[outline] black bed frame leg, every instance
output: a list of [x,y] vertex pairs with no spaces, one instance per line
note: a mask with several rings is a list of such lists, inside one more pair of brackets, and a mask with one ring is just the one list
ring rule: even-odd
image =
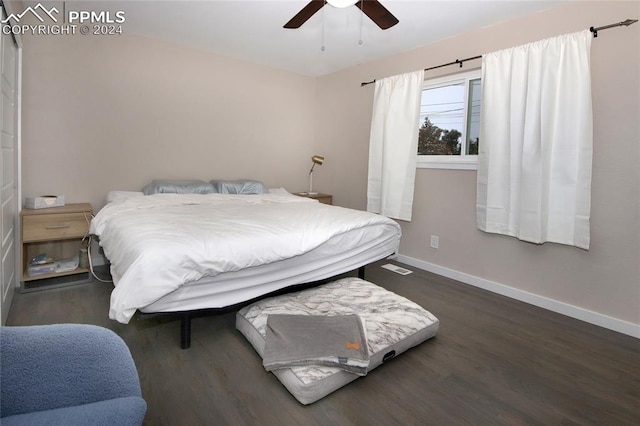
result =
[[191,315],[188,313],[183,313],[181,320],[181,328],[180,345],[182,350],[190,348],[191,338]]
[[365,266],[361,266],[358,270],[358,278],[363,279],[364,281],[365,277]]

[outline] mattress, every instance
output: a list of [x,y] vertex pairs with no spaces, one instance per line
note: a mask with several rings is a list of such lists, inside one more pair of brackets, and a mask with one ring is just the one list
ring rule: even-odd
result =
[[[435,336],[439,327],[439,320],[432,314],[417,304],[405,298],[371,283],[358,278],[345,278],[314,288],[262,300],[240,309],[236,316],[236,327],[247,339],[261,357],[264,353],[267,316],[272,314],[315,315],[339,315],[358,314],[364,321],[370,358],[369,371],[409,349]],[[302,404],[309,404],[314,402],[356,379],[361,376],[334,367],[314,366],[302,366],[275,370],[273,372],[289,392]]]
[[207,277],[184,285],[153,303],[139,309],[142,313],[149,313],[187,311],[232,306],[297,284],[310,283],[334,277],[385,258],[395,253],[398,247],[398,236],[387,227],[367,228],[350,231],[332,238],[317,248],[305,254],[273,263]]
[[126,324],[137,310],[145,312],[164,312],[223,307],[246,301],[285,287],[331,277],[385,257],[397,251],[401,233],[400,226],[390,219],[371,213],[322,204],[307,198],[284,194],[234,195],[219,194],[158,194],[127,198],[107,204],[91,222],[91,233],[97,235],[111,266],[115,288],[111,296],[110,317]]

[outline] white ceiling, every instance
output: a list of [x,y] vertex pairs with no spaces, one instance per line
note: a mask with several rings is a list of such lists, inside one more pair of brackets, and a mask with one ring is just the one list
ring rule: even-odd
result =
[[[416,48],[461,33],[568,3],[551,0],[512,1],[408,0],[381,0],[382,4],[400,20],[399,24],[387,30],[381,30],[355,6],[340,10],[327,4],[299,29],[283,29],[283,25],[307,4],[309,0],[248,0],[170,1],[148,0],[126,1],[113,0],[99,1],[71,1],[64,5],[67,10],[114,11],[123,10],[127,19],[123,25],[123,33],[149,36],[213,52],[227,56],[311,76],[320,76],[373,60]],[[26,5],[36,5],[38,1],[22,1]]]

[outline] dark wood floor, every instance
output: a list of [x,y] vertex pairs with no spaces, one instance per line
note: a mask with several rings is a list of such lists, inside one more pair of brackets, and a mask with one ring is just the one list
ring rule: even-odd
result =
[[640,424],[640,340],[600,328],[419,270],[408,276],[399,276],[376,265],[367,269],[367,279],[419,303],[442,321],[438,336],[407,352],[321,400],[308,406],[300,405],[272,374],[263,369],[260,358],[234,326],[235,312],[194,319],[191,349],[179,349],[179,323],[162,318],[133,320],[128,326],[107,319],[111,284],[96,283],[16,295],[9,316],[8,325],[24,325],[68,322],[96,324],[112,329],[128,343],[137,366],[148,409],[145,423],[151,425],[231,424],[236,425],[432,425],[493,424],[523,425],[577,424],[622,425]]

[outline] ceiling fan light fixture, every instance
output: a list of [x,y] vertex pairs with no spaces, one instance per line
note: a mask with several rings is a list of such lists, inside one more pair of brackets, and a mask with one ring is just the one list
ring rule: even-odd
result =
[[346,8],[354,5],[360,0],[327,0],[327,4],[328,3],[332,6],[338,8]]
[[290,20],[284,26],[284,28],[291,29],[300,27],[327,3],[336,8],[346,8],[352,6],[356,6],[379,27],[384,30],[390,28],[398,23],[398,19],[377,0],[312,0]]

